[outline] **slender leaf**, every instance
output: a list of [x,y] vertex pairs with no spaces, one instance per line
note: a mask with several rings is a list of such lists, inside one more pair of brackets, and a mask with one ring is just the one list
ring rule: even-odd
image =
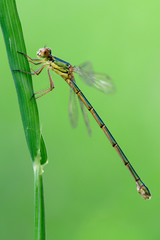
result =
[[16,87],[20,109],[24,128],[26,139],[33,162],[36,157],[39,150],[45,156],[41,155],[41,160],[43,164],[47,161],[47,156],[44,142],[42,139],[40,129],[39,118],[37,106],[34,96],[30,101],[30,99],[33,93],[33,89],[31,75],[19,72],[12,71],[14,69],[22,69],[26,71],[30,72],[29,65],[27,59],[23,56],[17,53],[17,50],[21,52],[26,53],[26,49],[23,36],[21,24],[18,15],[15,2],[14,0],[9,1],[5,0],[0,0],[0,22],[4,38],[8,56],[10,66]]
[[31,96],[33,95],[33,91],[32,80],[31,75],[20,72],[12,71],[15,69],[22,69],[28,72],[30,71],[29,65],[27,59],[23,56],[17,53],[17,50],[26,54],[26,50],[21,26],[17,11],[16,6],[15,0],[0,0],[0,23],[2,30],[8,56],[9,63],[14,80],[17,92],[21,115],[27,142],[33,163],[34,169],[34,177],[35,211],[35,240],[45,240],[45,229],[44,206],[44,201],[43,186],[42,177],[43,169],[42,165],[46,164],[47,160],[47,153],[45,145],[43,138],[41,134],[40,127],[38,111],[36,102],[34,97],[30,100]]

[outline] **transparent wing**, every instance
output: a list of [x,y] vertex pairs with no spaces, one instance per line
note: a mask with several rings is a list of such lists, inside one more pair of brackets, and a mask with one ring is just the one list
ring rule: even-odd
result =
[[[78,110],[77,101],[77,97],[75,93],[74,88],[72,85],[72,83],[71,81],[70,88],[71,86],[70,90],[69,107],[69,116],[71,124],[73,128],[77,127],[78,121]],[[82,113],[84,119],[88,132],[89,135],[91,135],[91,131],[89,122],[88,115],[87,115],[85,107],[83,103],[79,97],[78,97]],[[75,82],[75,79],[74,78],[70,79]]]
[[72,127],[75,128],[77,127],[78,123],[78,111],[77,98],[75,93],[73,89],[72,91],[72,85],[70,89],[69,105],[69,117],[71,124]]
[[94,78],[93,69],[91,62],[88,62],[84,63],[77,67],[74,67],[74,72],[75,72],[83,79],[81,80],[85,80],[83,81],[90,86],[93,86],[94,82]]
[[86,125],[89,136],[91,136],[91,127],[90,129],[89,119],[84,105],[81,99],[79,97],[79,101],[80,105],[84,120],[85,124]]
[[106,94],[110,94],[114,92],[115,90],[114,86],[110,77],[106,75],[97,73],[94,73],[94,82],[93,86],[97,88],[99,90]]
[[90,86],[92,86],[96,88],[106,94],[113,93],[114,91],[114,87],[112,81],[110,77],[104,74],[94,73],[93,71],[92,64],[89,62],[87,62],[77,67],[76,65],[74,68],[74,72],[78,74],[84,82]]

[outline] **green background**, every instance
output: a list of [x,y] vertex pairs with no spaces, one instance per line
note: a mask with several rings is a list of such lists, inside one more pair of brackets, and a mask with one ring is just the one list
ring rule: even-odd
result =
[[[77,78],[77,83],[106,124],[141,177],[150,190],[153,198],[149,201],[144,201],[137,192],[135,183],[119,157],[95,122],[92,116],[89,116],[92,133],[92,137],[88,136],[80,111],[79,112],[79,126],[74,130],[70,127],[68,112],[69,88],[62,78],[53,73],[52,75],[55,86],[53,92],[38,100],[41,127],[47,148],[49,163],[45,168],[44,179],[47,239],[66,240],[90,240],[119,239],[156,240],[160,238],[159,221],[160,209],[159,205],[160,197],[159,189],[160,153],[159,147],[160,141],[160,93],[160,4],[158,0],[149,1],[113,0],[51,1],[30,1],[16,1],[26,43],[28,55],[35,58],[37,50],[45,45],[51,48],[54,55],[76,65],[86,61],[92,61],[95,71],[111,75],[116,89],[114,94],[108,96],[86,85]],[[34,234],[33,177],[32,165],[23,130],[15,88],[8,63],[7,56],[2,34],[0,34],[0,61],[1,65],[0,78],[0,108],[1,112],[0,125],[0,150],[1,154],[0,171],[0,231],[1,239],[9,239],[24,240],[33,239]],[[49,82],[46,70],[38,77],[33,77],[35,91],[43,90],[49,86]]]

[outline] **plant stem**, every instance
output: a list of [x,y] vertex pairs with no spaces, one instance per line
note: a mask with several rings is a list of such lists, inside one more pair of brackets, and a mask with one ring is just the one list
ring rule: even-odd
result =
[[30,100],[31,96],[33,95],[33,91],[32,80],[31,75],[13,71],[15,69],[19,69],[24,70],[28,72],[30,71],[29,64],[25,57],[17,53],[17,50],[21,52],[26,53],[26,49],[21,25],[16,6],[15,0],[0,0],[0,24],[4,38],[5,43],[10,67],[14,81],[17,93],[21,115],[26,139],[32,160],[33,164],[34,171],[35,201],[35,240],[45,240],[45,228],[44,207],[43,184],[42,177],[43,169],[42,171],[43,166],[47,163],[47,153],[42,135],[41,135],[39,119],[38,111],[36,101],[34,97]]
[[35,240],[44,240],[45,238],[45,219],[44,202],[44,197],[43,186],[42,171],[41,166],[38,162],[38,164],[34,164],[34,191],[35,197],[34,195],[35,207]]

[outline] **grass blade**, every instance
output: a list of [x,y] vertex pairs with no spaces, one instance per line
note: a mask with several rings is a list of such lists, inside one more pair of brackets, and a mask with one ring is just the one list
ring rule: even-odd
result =
[[[14,80],[17,92],[18,98],[21,114],[23,124],[26,138],[32,160],[34,161],[41,146],[44,149],[41,149],[41,153],[46,153],[45,144],[41,144],[41,137],[39,119],[38,111],[37,106],[35,98],[30,99],[33,93],[33,89],[31,76],[20,72],[16,72],[12,71],[12,73]],[[8,56],[9,64],[11,69],[24,69],[30,72],[29,65],[27,59],[23,56],[17,53],[17,51],[26,53],[26,50],[21,26],[16,7],[15,1],[0,0],[0,22],[4,38]],[[47,159],[45,155],[43,161],[41,162],[45,163]]]
[[26,54],[26,50],[21,25],[17,11],[16,6],[15,0],[10,1],[6,0],[0,0],[0,23],[3,34],[7,52],[8,56],[9,63],[11,70],[16,88],[21,115],[26,138],[26,139],[33,163],[34,168],[34,172],[35,210],[35,240],[45,240],[45,230],[44,207],[43,185],[42,178],[42,174],[43,172],[42,165],[46,164],[47,160],[47,153],[45,145],[43,138],[41,134],[40,127],[38,111],[36,102],[34,96],[30,101],[30,99],[33,94],[33,88],[31,75],[20,72],[16,72],[12,71],[14,69],[21,69],[30,72],[29,65],[27,59],[23,56],[17,53],[17,50]]

